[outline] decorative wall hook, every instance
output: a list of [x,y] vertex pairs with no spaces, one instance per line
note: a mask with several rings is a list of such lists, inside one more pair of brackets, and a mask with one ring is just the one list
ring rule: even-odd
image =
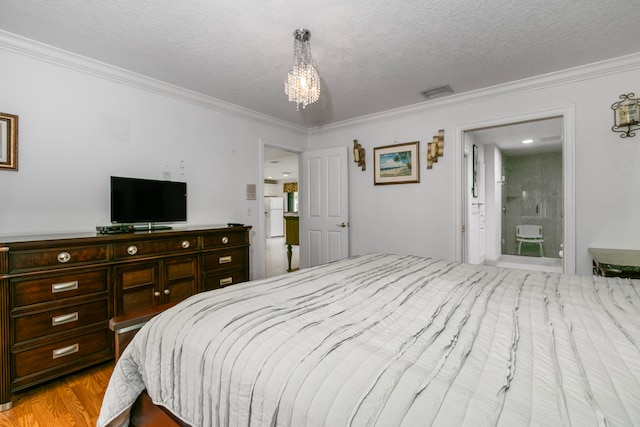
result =
[[611,107],[614,113],[614,125],[611,129],[615,132],[621,132],[620,137],[623,138],[636,136],[634,131],[640,129],[640,116],[639,99],[634,97],[634,93],[620,95],[621,101],[615,102]]
[[356,141],[358,140],[353,140],[354,145],[353,150],[354,158],[354,162],[360,167],[362,171],[366,170],[365,157],[365,149]]
[[443,156],[444,150],[444,130],[439,130],[438,135],[433,137],[433,142],[429,142],[427,148],[427,169],[431,169],[433,167],[433,163],[437,162],[438,158],[439,157]]

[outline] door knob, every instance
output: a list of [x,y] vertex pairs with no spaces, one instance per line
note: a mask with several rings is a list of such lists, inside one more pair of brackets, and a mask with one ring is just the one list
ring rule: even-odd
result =
[[336,225],[339,227],[344,228],[348,226],[348,223],[343,222],[341,223]]

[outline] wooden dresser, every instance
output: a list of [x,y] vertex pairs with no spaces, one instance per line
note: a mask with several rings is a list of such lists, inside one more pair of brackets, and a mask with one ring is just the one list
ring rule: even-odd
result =
[[113,358],[114,353],[113,334],[107,326],[110,318],[163,304],[177,302],[197,292],[214,289],[249,280],[249,227],[211,226],[105,235],[91,233],[0,238],[0,411],[11,408],[11,393]]

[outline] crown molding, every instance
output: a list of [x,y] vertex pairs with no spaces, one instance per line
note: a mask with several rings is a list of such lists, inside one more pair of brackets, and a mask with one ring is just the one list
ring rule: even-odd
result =
[[283,128],[307,135],[365,124],[381,122],[465,104],[480,102],[496,98],[590,79],[640,68],[640,52],[634,54],[502,84],[398,108],[321,126],[308,128],[261,113],[221,100],[80,55],[1,30],[0,31],[0,49],[121,84],[196,105],[208,109],[261,124]]
[[552,87],[597,78],[603,76],[640,69],[640,52],[634,54],[554,72],[493,86],[407,106],[355,118],[309,129],[309,134],[361,125],[381,122],[415,115],[460,105],[480,102],[509,95],[539,90]]
[[257,123],[284,128],[305,134],[309,133],[307,128],[254,111],[219,99],[208,96],[124,69],[39,42],[8,32],[0,30],[0,49],[82,73],[156,94],[192,104],[208,109]]

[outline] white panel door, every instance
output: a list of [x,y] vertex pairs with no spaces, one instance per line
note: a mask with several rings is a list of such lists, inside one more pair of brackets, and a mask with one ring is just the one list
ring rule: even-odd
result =
[[299,180],[301,188],[299,193],[300,203],[299,211],[300,223],[300,267],[304,268],[323,264],[345,258],[349,256],[348,169],[348,147],[335,148],[306,152],[301,155],[301,171]]

